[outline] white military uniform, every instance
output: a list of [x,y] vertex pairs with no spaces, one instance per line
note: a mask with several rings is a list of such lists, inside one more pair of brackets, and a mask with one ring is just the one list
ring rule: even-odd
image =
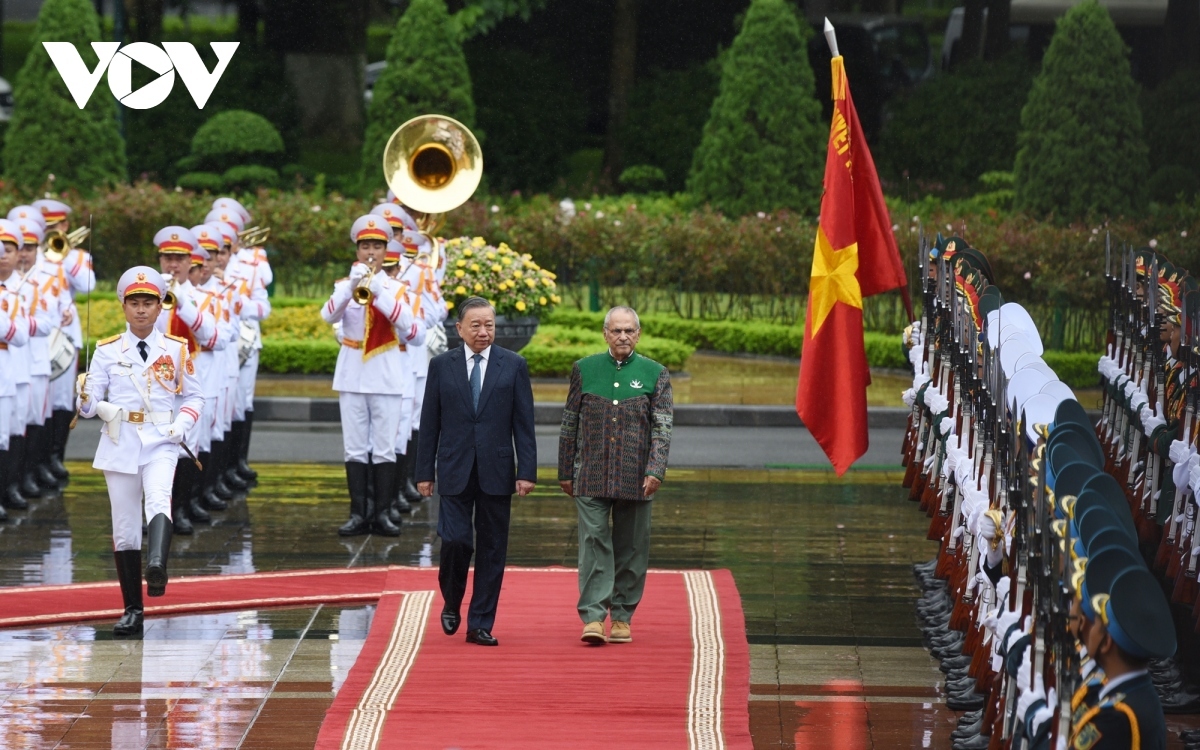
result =
[[271,306],[266,287],[271,277],[270,267],[261,248],[242,248],[232,255],[226,276],[227,282],[234,283],[234,309],[239,321],[238,339],[244,336],[252,338],[251,349],[244,363],[239,363],[237,394],[233,420],[242,421],[247,411],[253,411],[253,403],[260,352],[262,348],[261,321],[270,316]]
[[81,417],[100,416],[105,422],[93,467],[104,472],[112,508],[114,548],[118,551],[140,549],[142,540],[142,502],[144,497],[146,518],[162,514],[171,517],[171,491],[180,442],[202,414],[204,399],[185,340],[154,330],[142,341],[127,329],[125,333],[99,342],[90,366],[79,405]]
[[[28,342],[29,325],[19,298],[4,286],[0,284],[0,450],[8,450],[16,391],[16,381],[13,360],[15,350],[25,348]],[[5,251],[0,245],[0,255]],[[6,489],[0,486],[0,491]]]

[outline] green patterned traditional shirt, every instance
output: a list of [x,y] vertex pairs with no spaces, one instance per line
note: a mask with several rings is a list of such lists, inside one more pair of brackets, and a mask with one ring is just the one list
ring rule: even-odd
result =
[[580,496],[643,501],[642,489],[645,476],[665,477],[673,420],[672,388],[667,368],[634,352],[622,363],[606,352],[581,359],[574,364],[561,427],[559,450],[559,481],[574,481],[574,493]]

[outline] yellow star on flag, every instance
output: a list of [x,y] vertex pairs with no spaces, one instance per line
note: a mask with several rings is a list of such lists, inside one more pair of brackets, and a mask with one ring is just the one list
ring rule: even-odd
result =
[[858,249],[855,243],[839,250],[834,250],[823,229],[818,226],[810,285],[810,313],[812,317],[811,334],[814,338],[838,300],[854,308],[862,309],[862,298],[860,286],[855,275],[858,265]]

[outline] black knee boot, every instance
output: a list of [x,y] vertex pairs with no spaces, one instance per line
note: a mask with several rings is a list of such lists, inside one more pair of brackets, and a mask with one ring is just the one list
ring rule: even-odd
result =
[[188,460],[181,458],[177,463],[173,481],[171,498],[172,518],[174,533],[182,535],[191,535],[195,532],[193,526],[188,517],[188,496],[190,488],[194,481],[188,469],[195,470]]
[[404,484],[401,488],[401,492],[409,503],[417,503],[426,499],[417,490],[414,483],[417,463],[417,455],[419,431],[414,430],[406,448],[406,454],[403,458],[407,467],[407,471]]
[[205,495],[204,499],[208,508],[215,510],[224,510],[227,506],[227,502],[234,497],[234,492],[225,483],[223,477],[227,444],[226,440],[213,440],[211,443],[209,468],[206,470],[206,474],[210,471],[208,483],[209,490]]
[[[197,457],[204,469],[197,469],[192,464],[193,485],[190,489],[187,501],[188,514],[193,523],[211,523],[211,517],[205,508],[205,493],[210,490],[208,479],[210,472],[211,456],[209,452],[200,452]],[[213,498],[223,506],[225,505],[218,498]]]
[[34,458],[35,462],[31,472],[35,482],[43,489],[43,496],[50,496],[60,489],[60,480],[49,468],[53,450],[53,423],[49,421],[38,428],[36,435],[36,444],[34,448]]
[[148,543],[146,572],[147,594],[152,597],[163,596],[168,581],[168,572],[167,567],[172,537],[172,521],[164,514],[160,513],[150,520],[148,527]]
[[25,444],[25,436],[13,435],[10,438],[10,446],[4,458],[6,484],[0,490],[3,494],[0,498],[4,506],[16,510],[23,510],[28,509],[28,502],[25,496],[21,493],[20,488],[22,481],[21,462],[24,458]]
[[52,473],[61,480],[69,479],[69,473],[65,465],[65,450],[70,434],[70,423],[76,413],[68,410],[54,410],[52,414],[52,447],[50,460],[48,466]]
[[254,417],[254,411],[245,411],[245,418],[242,424],[241,431],[238,442],[238,451],[236,463],[236,470],[241,477],[248,482],[254,482],[257,478],[257,472],[248,465],[248,454]]
[[408,463],[405,456],[396,455],[393,490],[395,498],[389,513],[392,521],[398,525],[401,521],[400,514],[411,514],[414,510],[404,495],[404,484],[407,479]]
[[[0,493],[8,488],[8,471],[7,467],[8,449],[0,451]],[[4,503],[0,501],[0,522],[8,521],[8,515],[4,507]]]
[[35,471],[40,461],[39,450],[41,427],[31,424],[26,426],[26,434],[23,442],[24,450],[18,466],[21,475],[19,479],[20,494],[29,499],[41,497],[45,494],[37,480]]
[[361,462],[345,462],[345,467],[350,498],[350,519],[337,530],[340,536],[355,536],[369,533],[367,485],[368,481],[369,465]]
[[228,488],[236,492],[248,490],[249,483],[237,472],[237,465],[240,449],[239,445],[244,425],[244,421],[234,421],[231,426],[231,430],[225,441],[225,450],[226,454],[222,469],[222,480]]
[[396,498],[395,483],[395,468],[393,462],[371,464],[374,485],[375,515],[374,513],[372,532],[386,536],[398,536],[401,528],[390,519],[388,511],[394,503]]
[[141,636],[143,632],[143,612],[141,554],[141,550],[129,550],[125,551],[113,551],[123,600],[124,612],[122,616],[113,628],[113,634],[118,637]]

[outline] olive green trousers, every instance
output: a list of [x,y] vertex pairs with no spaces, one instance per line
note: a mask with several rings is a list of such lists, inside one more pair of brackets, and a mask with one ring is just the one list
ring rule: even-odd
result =
[[603,621],[610,614],[613,621],[630,622],[643,593],[648,565],[652,501],[617,500],[606,498],[577,496],[579,539],[579,590],[578,612],[584,623]]

